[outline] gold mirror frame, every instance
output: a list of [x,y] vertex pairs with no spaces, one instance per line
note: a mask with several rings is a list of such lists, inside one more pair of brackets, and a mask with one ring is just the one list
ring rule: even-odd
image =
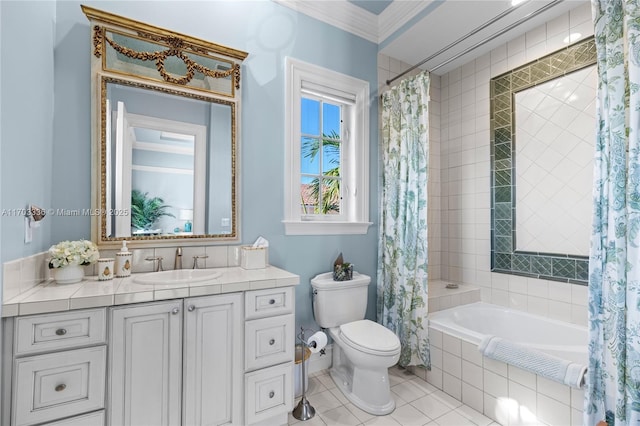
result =
[[[131,241],[130,247],[153,247],[172,246],[178,243],[182,245],[195,245],[205,243],[226,243],[240,240],[239,229],[238,168],[239,124],[241,65],[248,53],[164,29],[82,5],[82,10],[91,23],[92,51],[91,57],[92,89],[92,203],[92,238],[100,247],[109,248],[119,247],[122,240]],[[229,106],[231,110],[231,227],[230,233],[191,235],[154,235],[115,237],[107,236],[106,186],[106,91],[108,82]],[[157,75],[144,75],[108,67],[106,48],[112,48],[119,54],[138,61],[152,61],[155,65]],[[226,92],[190,85],[196,72],[210,79],[231,79],[230,90]],[[120,44],[109,34],[149,43],[160,48],[151,52],[139,51]],[[167,71],[165,67],[167,59],[183,61],[186,75],[180,76]],[[203,62],[215,62],[228,64],[227,70],[212,69],[198,62],[201,57]]]

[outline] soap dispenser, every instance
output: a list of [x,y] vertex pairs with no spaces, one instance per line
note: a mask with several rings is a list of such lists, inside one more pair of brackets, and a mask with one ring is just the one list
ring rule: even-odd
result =
[[128,250],[127,246],[127,242],[128,241],[124,240],[120,252],[116,253],[116,265],[115,263],[116,276],[121,278],[130,276],[132,267],[132,253]]

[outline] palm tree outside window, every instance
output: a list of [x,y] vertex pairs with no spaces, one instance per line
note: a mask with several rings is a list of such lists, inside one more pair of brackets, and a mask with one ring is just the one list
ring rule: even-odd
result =
[[301,214],[306,216],[313,215],[338,215],[342,214],[341,173],[342,151],[343,141],[341,136],[343,106],[320,98],[302,97],[301,102],[301,177],[300,192]]

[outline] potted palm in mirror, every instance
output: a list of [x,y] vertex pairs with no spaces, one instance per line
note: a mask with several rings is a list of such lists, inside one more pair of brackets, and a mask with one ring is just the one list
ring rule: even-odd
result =
[[49,252],[50,257],[48,266],[51,270],[54,280],[59,284],[70,284],[80,282],[84,277],[84,266],[95,263],[99,257],[98,247],[90,241],[84,240],[77,241],[63,241],[50,247]]
[[138,235],[142,234],[146,235],[157,234],[162,231],[159,229],[153,229],[159,219],[164,216],[176,217],[166,210],[171,206],[164,204],[162,197],[151,197],[148,192],[143,192],[134,188],[132,191],[131,204],[131,226],[135,229],[134,234]]

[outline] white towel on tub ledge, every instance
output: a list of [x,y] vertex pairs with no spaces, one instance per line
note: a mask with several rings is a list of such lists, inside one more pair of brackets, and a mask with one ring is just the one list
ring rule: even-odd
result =
[[584,379],[587,367],[583,365],[559,358],[554,356],[513,342],[496,336],[488,335],[479,343],[478,350],[485,356],[506,363],[541,376],[567,385],[579,389],[583,388],[584,383]]

